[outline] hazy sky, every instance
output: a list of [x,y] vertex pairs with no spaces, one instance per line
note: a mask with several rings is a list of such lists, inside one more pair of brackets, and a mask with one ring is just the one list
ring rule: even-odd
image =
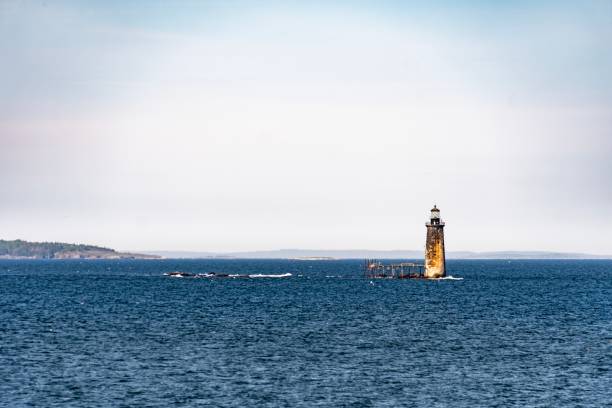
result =
[[448,250],[553,250],[612,254],[612,1],[425,1],[421,2],[379,1],[298,2],[6,1],[0,3],[0,238],[86,242],[127,250],[173,249],[222,251],[288,248],[337,249],[422,249],[428,211],[435,202],[447,223],[446,240]]

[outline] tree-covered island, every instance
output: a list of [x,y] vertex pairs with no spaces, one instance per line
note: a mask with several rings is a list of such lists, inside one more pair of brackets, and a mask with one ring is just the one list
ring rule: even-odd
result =
[[53,242],[31,242],[19,240],[0,240],[0,259],[156,259],[161,257],[154,255],[119,252],[113,249],[90,245]]

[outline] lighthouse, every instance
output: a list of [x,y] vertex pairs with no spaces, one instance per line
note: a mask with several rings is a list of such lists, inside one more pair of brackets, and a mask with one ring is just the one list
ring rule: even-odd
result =
[[444,230],[444,223],[440,217],[440,211],[435,205],[431,210],[430,220],[426,225],[427,230],[425,254],[425,269],[424,278],[438,278],[446,276],[445,265]]

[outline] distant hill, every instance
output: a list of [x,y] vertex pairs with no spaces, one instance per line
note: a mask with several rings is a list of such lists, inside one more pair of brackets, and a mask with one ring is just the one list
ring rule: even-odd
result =
[[54,242],[31,242],[20,240],[0,240],[0,259],[155,259],[160,257],[157,255],[150,255],[118,252],[112,249],[90,245],[62,243]]
[[[317,258],[336,259],[362,259],[366,258],[387,259],[424,259],[424,250],[367,250],[363,249],[347,250],[318,250],[296,249],[278,249],[280,250],[240,252],[227,252],[223,253],[188,251],[142,251],[151,254],[161,255],[166,258],[215,258],[254,259],[313,259]],[[508,251],[486,252],[456,251],[447,251],[447,259],[611,259],[612,256],[598,255],[579,253],[572,253],[537,251]]]

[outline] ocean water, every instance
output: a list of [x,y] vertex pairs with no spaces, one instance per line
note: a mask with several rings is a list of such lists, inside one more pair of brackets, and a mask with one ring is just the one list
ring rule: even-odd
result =
[[[232,407],[387,407],[410,406],[437,407],[595,407],[612,406],[612,261],[448,261],[451,274],[464,280],[427,281],[367,280],[360,273],[361,261],[207,260],[113,261],[0,261],[0,407],[180,407],[203,406]],[[162,276],[173,270],[198,273],[293,274],[285,279],[191,279]]]

